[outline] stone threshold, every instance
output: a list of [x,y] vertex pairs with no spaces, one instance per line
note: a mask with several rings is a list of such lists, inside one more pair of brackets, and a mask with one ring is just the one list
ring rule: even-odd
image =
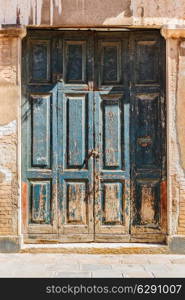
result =
[[70,254],[74,253],[79,254],[168,254],[170,253],[169,249],[167,245],[159,244],[132,243],[70,243],[66,244],[23,244],[19,252],[22,253],[53,253]]

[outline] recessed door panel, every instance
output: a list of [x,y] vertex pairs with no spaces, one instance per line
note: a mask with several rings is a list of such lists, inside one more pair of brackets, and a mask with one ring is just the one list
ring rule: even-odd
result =
[[30,187],[31,191],[30,192],[31,196],[30,201],[30,223],[43,224],[50,224],[51,220],[51,185],[50,181],[31,181],[30,183]]
[[105,225],[112,225],[123,224],[124,220],[123,216],[124,214],[124,193],[123,186],[124,186],[123,182],[116,182],[118,183],[110,182],[102,182],[102,196],[101,194],[102,199],[101,204],[101,208],[103,212],[102,217],[102,224]]
[[115,42],[107,41],[101,41],[100,39],[99,44],[100,60],[99,62],[101,67],[99,75],[100,77],[100,81],[101,85],[116,85],[120,83],[122,77],[121,60],[121,42],[119,41]]
[[66,168],[78,168],[83,167],[84,162],[87,151],[86,143],[87,139],[87,126],[86,117],[87,113],[86,108],[88,105],[86,95],[82,96],[67,96],[66,103],[66,129],[67,133],[66,138],[67,139],[66,143],[67,163]]
[[135,106],[136,114],[135,118],[136,136],[136,164],[137,168],[156,168],[160,167],[161,163],[161,143],[160,130],[158,130],[160,125],[160,99],[158,94],[146,94],[142,95],[137,95],[135,102]]
[[87,224],[87,218],[88,208],[86,200],[87,190],[87,186],[86,182],[67,182],[67,186],[66,187],[67,191],[66,195],[67,209],[67,223],[70,224],[79,224],[83,225]]
[[42,40],[34,39],[29,41],[29,51],[30,49],[29,56],[29,82],[33,84],[36,83],[46,83],[50,81],[50,74],[51,70],[50,69],[51,49],[50,40]]
[[31,95],[30,99],[31,103],[31,142],[32,150],[31,148],[32,158],[32,167],[41,167],[50,168],[51,161],[51,118],[52,102],[51,95]]
[[159,65],[159,53],[160,45],[158,40],[153,40],[149,39],[147,40],[143,40],[141,36],[141,39],[137,39],[135,47],[136,47],[136,55],[135,59],[136,63],[136,83],[139,84],[159,84],[159,72],[160,74]]
[[119,101],[112,101],[110,100],[106,101],[106,100],[102,102],[103,108],[102,122],[103,128],[102,127],[103,136],[103,168],[105,169],[116,168],[120,168],[121,170],[122,161],[122,157],[123,153],[121,152],[122,140],[121,130],[122,128],[121,123],[122,125],[121,118],[121,110],[119,106]]
[[64,41],[64,52],[65,50],[64,62],[65,82],[68,84],[74,84],[74,83],[78,84],[82,84],[86,82],[86,68],[87,50],[87,46],[86,41],[82,41],[66,40],[68,41]]

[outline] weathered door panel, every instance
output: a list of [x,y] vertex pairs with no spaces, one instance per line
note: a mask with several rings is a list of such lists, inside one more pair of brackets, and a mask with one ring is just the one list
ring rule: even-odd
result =
[[129,223],[130,203],[129,199],[130,189],[129,185],[130,179],[129,139],[129,122],[130,108],[126,81],[124,78],[123,68],[126,72],[127,67],[126,60],[126,50],[128,46],[127,40],[123,39],[123,35],[115,34],[110,35],[104,34],[97,34],[96,77],[96,84],[97,86],[95,94],[95,149],[97,154],[95,156],[95,241],[105,241],[109,240],[116,241],[127,241],[129,238]]
[[24,42],[23,63],[24,70],[23,85],[22,123],[22,134],[23,144],[22,151],[23,155],[22,174],[23,224],[23,228],[25,235],[34,236],[38,237],[44,233],[56,238],[58,230],[57,221],[57,136],[54,134],[57,129],[56,122],[57,110],[56,112],[57,94],[57,90],[51,79],[51,67],[50,63],[53,46],[51,39],[44,37],[41,39],[39,37],[32,39],[28,39]]
[[51,233],[56,232],[56,218],[55,214],[56,210],[56,198],[57,180],[55,154],[56,149],[55,138],[53,138],[53,131],[56,129],[54,124],[55,120],[56,109],[54,108],[56,105],[56,92],[50,91],[50,87],[48,93],[44,92],[40,93],[32,89],[29,94],[28,102],[25,106],[26,110],[24,115],[27,126],[25,126],[25,139],[27,140],[28,152],[29,154],[26,161],[27,165],[26,176],[24,183],[27,187],[28,194],[26,198],[28,211],[27,210],[28,231],[31,233],[41,233],[44,229],[44,232]]
[[64,80],[59,84],[58,91],[58,146],[59,159],[58,163],[59,171],[59,189],[58,194],[59,208],[59,239],[62,241],[93,241],[93,226],[94,222],[93,217],[93,159],[90,155],[93,148],[93,100],[94,102],[92,87],[92,49],[91,45],[92,41],[92,36],[86,33],[81,33],[77,34],[71,33],[65,33],[61,42],[61,47],[63,47],[63,68]]
[[[95,240],[111,239],[114,240],[127,239],[127,236],[123,237],[122,235],[129,235],[129,207],[130,203],[129,199],[130,189],[129,184],[130,180],[129,175],[129,171],[125,169],[124,161],[129,158],[128,152],[129,144],[123,141],[129,137],[129,104],[123,104],[124,111],[120,111],[120,108],[114,109],[118,103],[115,99],[114,103],[104,103],[106,107],[103,113],[97,116],[98,119],[97,124],[98,135],[96,141],[96,150],[98,154],[96,158],[95,169]],[[119,128],[120,118],[124,123]],[[97,102],[101,103],[99,95],[97,97]],[[120,149],[123,145],[126,154]],[[110,100],[104,100],[104,102],[109,102]],[[120,101],[124,101],[122,97]],[[101,124],[103,120],[105,124]],[[113,144],[113,137],[115,141]],[[116,234],[120,236],[115,237]],[[129,162],[127,161],[126,167]]]
[[165,65],[164,44],[163,40],[158,33],[143,34],[139,33],[131,34],[130,42],[132,62],[130,66],[135,71],[131,73],[131,84],[130,88],[131,102],[131,159],[132,163],[131,167],[132,187],[132,216],[131,237],[133,241],[142,241],[160,242],[165,240],[166,226],[166,213],[163,208],[166,207],[166,195],[165,191],[166,179],[166,162],[165,158],[166,150],[165,135],[164,76]]
[[93,95],[89,93],[85,93],[81,94],[77,93],[70,94],[66,94],[62,91],[59,91],[59,101],[62,99],[58,117],[59,125],[59,140],[58,144],[59,148],[59,189],[58,193],[60,209],[59,220],[61,239],[75,239],[75,234],[79,235],[82,234],[82,238],[77,238],[91,240],[93,239],[93,192],[93,161],[92,156],[88,158],[88,154],[93,147],[93,137],[92,133],[93,127]]

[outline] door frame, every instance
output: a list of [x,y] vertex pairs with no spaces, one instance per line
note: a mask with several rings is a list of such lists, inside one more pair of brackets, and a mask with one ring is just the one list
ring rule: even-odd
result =
[[[26,186],[22,185],[22,209],[23,207],[22,215],[22,219],[23,227],[25,227],[25,220],[26,218],[25,212],[24,208],[25,210],[26,199],[25,201]],[[29,242],[28,243],[32,242],[37,243],[42,243],[42,237],[43,235],[41,235],[41,237],[33,241],[32,238],[30,240],[30,236],[25,234],[25,242]],[[167,181],[165,181],[162,185],[164,198],[165,198],[165,195],[167,187],[166,188]],[[142,238],[137,239],[133,238],[133,240],[131,237],[130,241],[138,242],[142,242],[143,241]],[[44,240],[51,241],[50,236],[50,235],[45,234],[47,235],[44,235]],[[56,236],[54,233],[52,240],[58,242],[57,237],[58,237],[57,233]],[[165,201],[167,201],[164,199],[164,209],[166,209],[166,216],[167,214],[167,210]],[[168,154],[166,150],[166,159],[168,159],[167,154]],[[166,136],[166,143],[168,142],[167,137],[167,133]],[[166,115],[166,126],[167,124],[167,120],[168,120]],[[147,29],[147,31],[152,31],[154,30]],[[118,31],[115,29],[113,29],[113,31]],[[166,236],[167,234],[168,233],[163,234]],[[94,29],[92,28],[92,30],[96,30]],[[166,166],[166,170],[167,172],[167,168]],[[145,242],[146,240],[146,239],[144,240]],[[164,240],[165,242],[165,237]],[[152,242],[151,240],[150,242]],[[168,176],[168,173],[167,174]],[[159,241],[160,243],[160,240]]]

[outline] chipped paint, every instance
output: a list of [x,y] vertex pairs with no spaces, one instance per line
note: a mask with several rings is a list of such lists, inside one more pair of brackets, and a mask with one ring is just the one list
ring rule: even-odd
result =
[[0,126],[0,138],[4,137],[8,135],[11,135],[16,133],[16,124],[17,126],[16,122],[17,123],[15,120],[11,122],[10,123],[3,126]]
[[167,203],[167,183],[166,181],[162,181],[161,184],[160,188],[161,192],[161,226],[163,230],[168,232],[167,223],[167,214],[168,210]]
[[81,224],[86,224],[87,222],[87,203],[83,200],[85,200],[86,192],[86,188],[84,184],[85,183],[69,183],[68,186],[68,193],[67,204],[68,202],[67,213],[68,218],[67,221],[68,223]]
[[27,228],[28,220],[27,210],[28,202],[28,187],[26,182],[22,182],[22,221],[23,229],[23,233],[26,232]]
[[6,168],[4,168],[0,167],[0,175],[2,179],[3,177],[3,180],[2,180],[4,184],[7,183],[11,183],[12,177],[12,171],[10,169]]
[[151,187],[143,186],[142,189],[141,202],[142,200],[141,209],[141,224],[152,224],[156,221],[154,219],[155,213],[154,202],[155,200],[153,192],[153,190]]
[[[175,24],[184,25],[185,23],[184,13],[185,7],[185,3],[179,0],[175,1],[171,0],[165,1],[158,0],[154,1],[128,0],[119,0],[115,1],[113,6],[111,0],[102,1],[96,0],[93,1],[89,0],[75,0],[71,1],[65,0],[16,0],[18,1],[10,0],[0,0],[0,24],[20,24],[41,26],[39,25],[48,26],[95,26],[120,26],[124,25],[139,26],[160,26],[166,24]],[[11,7],[11,12],[9,8],[9,7]]]
[[104,218],[104,223],[114,223],[118,224],[121,223],[121,213],[122,213],[120,205],[119,192],[119,184],[113,184],[108,183],[110,184],[105,184],[105,197]]
[[33,207],[32,212],[32,221],[37,223],[41,223],[45,221],[45,207],[46,203],[45,203],[46,201],[44,193],[44,185],[41,185],[41,188],[39,194],[38,204],[38,208]]
[[184,135],[185,121],[184,114],[180,113],[185,110],[185,96],[184,98],[185,92],[185,84],[184,86],[185,78],[185,42],[181,41],[179,45],[179,51],[178,68],[177,87],[177,136],[179,144],[180,156],[180,163],[185,173],[185,146]]

